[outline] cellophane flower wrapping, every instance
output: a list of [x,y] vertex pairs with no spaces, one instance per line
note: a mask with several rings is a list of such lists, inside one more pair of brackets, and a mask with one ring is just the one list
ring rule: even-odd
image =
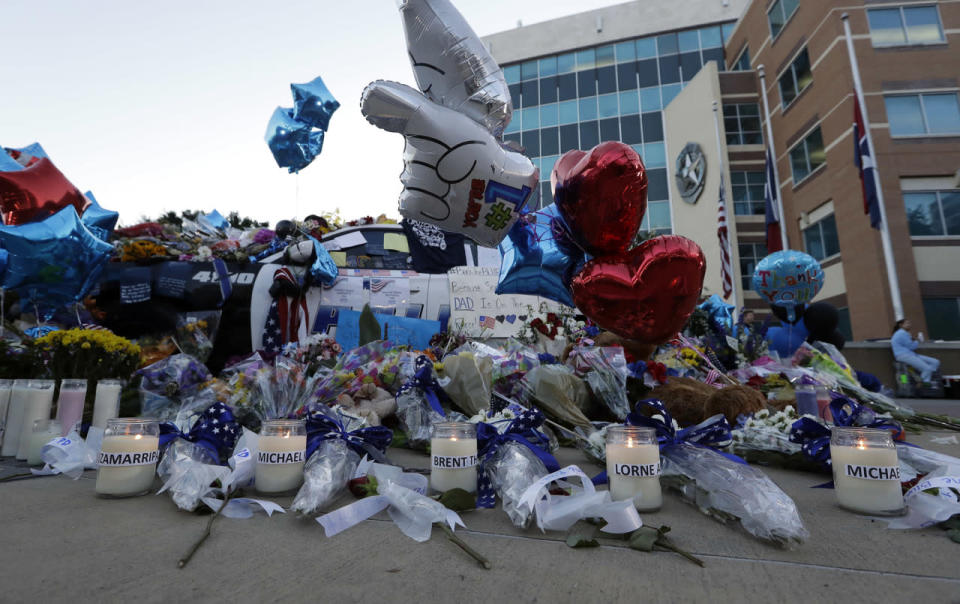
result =
[[142,378],[139,390],[141,402],[141,415],[161,420],[174,419],[180,412],[184,402],[200,392],[204,383],[212,378],[210,372],[202,362],[186,354],[175,354],[138,371]]
[[583,376],[595,398],[603,404],[615,418],[624,420],[630,411],[626,385],[629,372],[623,349],[619,347],[603,347],[579,346],[574,348],[567,360],[567,364],[573,367],[577,374]]
[[591,428],[591,423],[584,413],[589,403],[589,394],[585,382],[574,374],[571,368],[560,365],[540,365],[529,372],[518,382],[522,393],[520,403],[526,407],[535,406],[548,416],[569,427]]
[[396,417],[407,438],[407,447],[414,449],[425,450],[430,443],[432,424],[437,423],[459,421],[465,416],[455,412],[447,412],[446,417],[436,412],[430,405],[421,389],[414,388],[397,395],[397,406]]
[[361,457],[341,439],[330,439],[322,442],[304,465],[304,481],[293,502],[291,509],[306,515],[317,513],[334,501],[346,488],[349,481],[354,476]]
[[254,405],[254,410],[261,420],[268,420],[285,418],[312,403],[317,384],[321,380],[319,375],[309,376],[305,365],[283,356],[278,356],[272,371],[257,373],[257,399]]
[[795,546],[805,541],[809,535],[803,524],[794,501],[759,469],[748,465],[737,463],[712,450],[687,443],[680,443],[666,447],[661,451],[662,467],[661,481],[664,486],[674,489],[703,512],[722,521],[738,520],[746,531],[753,536],[787,547]]
[[230,473],[230,467],[218,465],[209,450],[196,444],[181,438],[177,438],[167,446],[156,471],[164,483],[159,492],[169,491],[174,502],[180,509],[193,512],[198,506],[202,497],[208,496],[217,488],[212,485],[217,481],[223,481]]
[[465,414],[472,416],[490,407],[493,362],[492,357],[485,355],[476,355],[469,346],[463,346],[442,359],[437,371],[441,386],[457,407]]
[[527,488],[536,481],[548,474],[547,466],[527,447],[515,442],[506,442],[500,446],[485,465],[485,470],[493,486],[501,500],[502,508],[515,526],[522,528],[528,527],[534,514],[529,507],[520,503],[521,499]]

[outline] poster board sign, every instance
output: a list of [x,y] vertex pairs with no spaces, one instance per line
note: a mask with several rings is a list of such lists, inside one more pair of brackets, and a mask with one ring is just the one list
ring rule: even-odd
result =
[[[374,314],[379,324],[384,338],[396,344],[409,345],[415,350],[428,349],[431,337],[442,330],[440,321],[419,319],[375,313]],[[344,350],[350,350],[358,346],[359,338],[359,324],[360,312],[356,311],[343,309],[338,311],[338,319],[335,338]]]
[[491,337],[504,338],[517,335],[531,313],[540,312],[554,312],[562,308],[560,304],[547,299],[534,296],[515,294],[496,295],[495,291],[499,280],[499,269],[494,267],[484,267],[455,267],[448,272],[451,306],[450,329],[459,330],[469,337]]

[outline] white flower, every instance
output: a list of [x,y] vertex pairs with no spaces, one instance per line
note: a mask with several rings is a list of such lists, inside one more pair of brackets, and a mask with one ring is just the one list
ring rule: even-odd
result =
[[207,260],[212,258],[212,250],[207,246],[200,246],[197,251],[197,257],[203,260]]
[[769,415],[769,410],[767,409],[761,409],[754,414],[754,417],[759,420],[761,420],[766,419]]

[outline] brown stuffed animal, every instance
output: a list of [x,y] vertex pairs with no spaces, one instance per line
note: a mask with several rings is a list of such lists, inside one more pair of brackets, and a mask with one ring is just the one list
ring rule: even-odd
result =
[[650,393],[650,397],[661,400],[673,418],[683,427],[696,424],[705,419],[705,407],[707,401],[717,390],[711,386],[693,378],[679,377],[667,377],[666,383],[655,388]]
[[379,388],[371,383],[363,385],[353,396],[342,394],[337,398],[337,403],[343,406],[350,412],[366,419],[371,426],[379,426],[383,418],[392,414],[397,410],[395,397],[385,390]]
[[751,414],[762,409],[766,408],[767,401],[762,393],[750,387],[741,385],[733,385],[714,391],[705,404],[705,417],[710,417],[719,413],[723,414],[731,425],[735,424],[738,415],[745,414]]

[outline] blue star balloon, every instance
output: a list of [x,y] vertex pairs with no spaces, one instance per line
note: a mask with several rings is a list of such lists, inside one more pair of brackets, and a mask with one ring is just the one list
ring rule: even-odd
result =
[[106,210],[101,207],[91,191],[88,191],[83,195],[88,198],[91,203],[84,212],[82,218],[83,223],[89,227],[101,229],[106,234],[106,238],[97,233],[100,238],[106,240],[116,226],[119,216],[118,212]]
[[0,172],[11,172],[23,170],[23,166],[21,165],[8,154],[6,150],[0,147]]
[[201,214],[198,219],[199,224],[209,230],[226,230],[229,226],[228,222],[216,209],[208,214]]
[[[9,253],[4,249],[0,248],[0,283],[2,283],[3,275],[7,266],[9,257]],[[0,312],[2,312],[1,308]]]
[[788,322],[794,323],[797,315],[796,307],[810,303],[823,286],[825,275],[818,261],[808,254],[795,250],[782,250],[769,255],[758,262],[752,278],[754,290],[770,304],[785,307]]
[[733,318],[733,312],[736,306],[725,303],[719,295],[713,294],[705,301],[699,305],[699,308],[704,310],[710,318],[711,322],[724,329],[728,332],[732,333],[734,323]]
[[307,84],[290,84],[294,100],[293,117],[298,120],[312,127],[327,131],[332,114],[340,107],[340,103],[335,99],[326,87],[321,78],[317,78]]
[[0,287],[14,289],[33,303],[46,308],[54,308],[80,301],[98,281],[101,273],[113,250],[111,245],[99,239],[83,224],[74,207],[70,205],[41,221],[22,225],[0,226],[0,244],[8,252],[7,267],[0,278]]
[[299,121],[293,117],[290,109],[278,107],[269,121],[265,139],[279,167],[287,167],[290,173],[298,172],[310,164],[321,151],[323,143],[324,133],[319,130],[313,131],[309,125]]
[[516,222],[499,246],[503,257],[496,294],[525,294],[541,296],[571,307],[575,306],[569,286],[570,281],[585,263],[584,253],[573,243],[554,203],[546,208],[526,215]]

